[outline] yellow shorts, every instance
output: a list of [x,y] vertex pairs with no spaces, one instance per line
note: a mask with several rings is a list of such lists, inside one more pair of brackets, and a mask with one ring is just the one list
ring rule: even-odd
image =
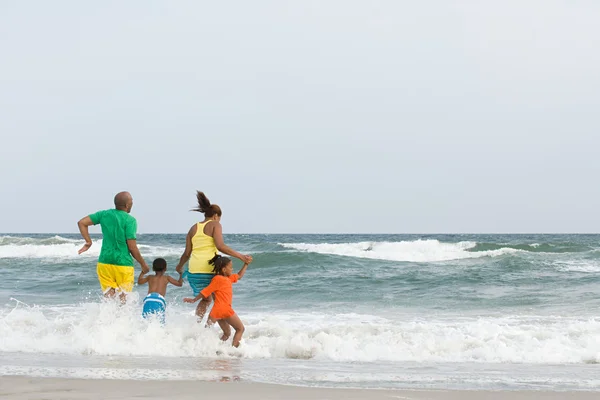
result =
[[131,292],[133,290],[134,280],[134,266],[121,266],[101,263],[97,263],[97,271],[98,277],[103,293],[107,293],[110,289],[114,289],[117,291]]

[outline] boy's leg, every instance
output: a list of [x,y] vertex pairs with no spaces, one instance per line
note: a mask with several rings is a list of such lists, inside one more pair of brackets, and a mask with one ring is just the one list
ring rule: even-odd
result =
[[219,322],[224,321],[229,325],[235,329],[235,333],[232,342],[233,347],[238,347],[244,331],[245,330],[244,326],[242,322],[235,312],[232,316],[223,320],[219,320]]
[[223,334],[221,338],[222,341],[226,341],[230,336],[231,334],[231,330],[230,326],[225,320],[221,319],[217,321],[219,322],[218,323],[221,328],[223,332]]

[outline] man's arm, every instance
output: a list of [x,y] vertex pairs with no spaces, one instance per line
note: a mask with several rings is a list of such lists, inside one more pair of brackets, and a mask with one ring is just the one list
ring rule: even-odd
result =
[[178,280],[176,280],[170,276],[167,276],[168,282],[176,286],[181,287],[183,284],[183,279],[181,273]]
[[220,252],[239,259],[245,263],[248,263],[252,261],[252,257],[248,255],[244,255],[232,249],[224,243],[222,232],[222,227],[220,223],[215,221],[213,231],[213,237],[215,245]]
[[139,250],[135,239],[127,239],[127,244],[129,251],[135,260],[141,265],[142,271],[142,272],[146,273],[149,272],[149,267],[148,267]]
[[139,276],[137,281],[138,285],[144,284],[148,282],[150,278],[150,276],[145,276],[145,275],[147,272],[142,271]]
[[192,249],[192,243],[191,239],[195,234],[197,229],[197,225],[194,225],[187,234],[186,239],[186,246],[184,252],[181,257],[179,262],[175,269],[181,275],[184,266],[188,262],[191,255]]
[[92,242],[91,238],[89,234],[89,226],[94,225],[94,224],[89,216],[87,216],[78,221],[78,227],[81,234],[85,242],[84,246],[78,251],[78,254],[81,254],[86,251],[92,246]]

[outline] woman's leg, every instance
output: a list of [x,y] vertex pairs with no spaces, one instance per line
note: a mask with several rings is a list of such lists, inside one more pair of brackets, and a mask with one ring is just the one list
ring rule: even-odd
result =
[[201,322],[205,314],[208,307],[212,301],[214,297],[214,295],[212,295],[207,298],[200,301],[196,309],[196,314],[198,318],[199,322]]

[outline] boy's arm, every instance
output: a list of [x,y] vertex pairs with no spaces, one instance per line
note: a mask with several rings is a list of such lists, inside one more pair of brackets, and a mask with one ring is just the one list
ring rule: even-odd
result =
[[176,280],[172,277],[171,276],[167,276],[168,282],[176,286],[181,287],[183,283],[183,279],[181,273],[178,280]]
[[238,279],[241,279],[244,275],[248,266],[248,263],[244,263],[243,267],[242,267],[238,273]]
[[149,276],[144,276],[147,272],[142,271],[139,276],[137,281],[138,285],[144,284],[148,282],[150,278]]

